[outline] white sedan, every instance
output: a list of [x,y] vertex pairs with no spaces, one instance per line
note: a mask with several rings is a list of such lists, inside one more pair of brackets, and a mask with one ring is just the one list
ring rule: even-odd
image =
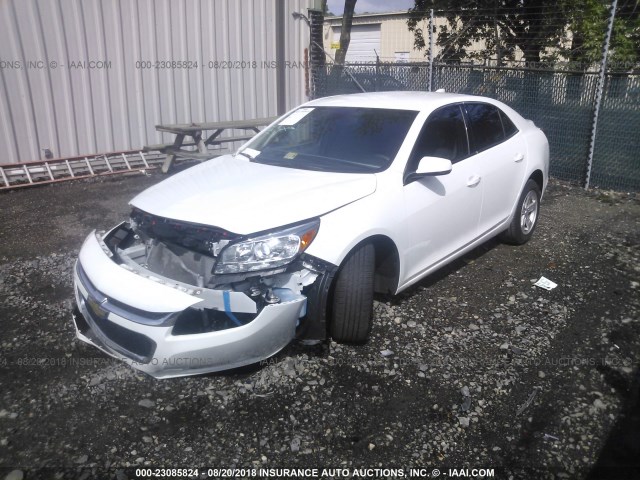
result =
[[78,338],[156,377],[173,377],[228,369],[265,360],[295,339],[365,343],[371,329],[374,292],[397,293],[499,233],[505,241],[520,245],[531,238],[538,220],[539,204],[548,180],[549,145],[543,132],[503,103],[487,98],[445,93],[389,92],[336,96],[312,101],[284,115],[233,154],[213,159],[168,178],[133,198],[131,218],[105,233],[92,232],[82,245],[75,271],[75,293],[78,308],[73,316]]

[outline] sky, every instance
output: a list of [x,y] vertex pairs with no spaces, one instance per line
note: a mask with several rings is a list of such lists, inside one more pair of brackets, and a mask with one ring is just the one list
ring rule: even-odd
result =
[[[355,13],[361,13],[368,12],[372,13],[377,12],[385,12],[405,10],[415,5],[414,0],[357,0],[355,8]],[[344,9],[344,0],[327,0],[328,10],[336,15],[341,16]]]

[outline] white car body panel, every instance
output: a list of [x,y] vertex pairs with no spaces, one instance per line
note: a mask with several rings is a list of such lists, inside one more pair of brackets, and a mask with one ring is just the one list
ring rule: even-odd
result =
[[313,171],[271,166],[250,162],[242,156],[225,155],[188,169],[144,191],[131,201],[131,205],[152,214],[193,223],[212,225],[239,234],[245,235],[278,227],[321,215],[373,193],[376,187],[376,178],[372,175],[360,175]]
[[479,233],[488,231],[507,220],[511,214],[512,208],[519,198],[522,188],[519,182],[515,183],[510,179],[523,177],[526,166],[526,145],[520,133],[500,144],[472,157],[475,163],[482,166],[481,182],[483,186],[483,198],[479,224]]
[[113,344],[91,321],[85,303],[87,292],[75,273],[75,282],[77,286],[76,299],[80,311],[93,328],[90,336],[76,327],[76,337],[83,341],[97,347],[112,357],[122,360],[133,367],[157,378],[170,378],[229,369],[257,362],[273,355],[286,346],[294,336],[296,324],[305,301],[303,297],[265,307],[259,316],[249,324],[231,329],[195,335],[187,335],[175,336],[171,334],[171,327],[141,325],[111,313],[108,318],[110,322],[128,330],[147,336],[158,345],[152,361],[148,362],[137,361],[118,351],[118,346]]
[[[89,326],[84,327],[76,320],[77,337],[155,377],[163,378],[228,369],[262,360],[282,349],[296,334],[296,328],[308,309],[304,288],[323,276],[322,268],[337,270],[355,246],[374,238],[384,237],[394,245],[398,255],[396,294],[510,226],[524,185],[533,174],[542,181],[542,194],[548,181],[549,149],[545,135],[533,124],[502,103],[487,98],[443,93],[388,92],[329,97],[310,102],[302,107],[333,106],[399,109],[419,111],[394,159],[386,169],[377,173],[333,173],[298,169],[255,163],[240,153],[257,145],[265,130],[239,149],[239,154],[220,157],[183,171],[144,191],[130,202],[134,207],[157,217],[222,229],[246,239],[299,222],[320,219],[319,231],[304,252],[306,257],[325,266],[302,264],[305,271],[289,272],[283,267],[260,278],[260,282],[278,293],[277,302],[259,307],[247,291],[234,291],[233,284],[207,288],[155,276],[131,259],[116,264],[114,252],[94,233],[90,234],[81,250],[75,278],[77,303]],[[519,132],[496,146],[453,164],[450,173],[423,177],[405,183],[405,167],[424,124],[435,108],[461,102],[483,102],[495,105],[511,118]],[[172,334],[172,326],[141,324],[111,311],[94,320],[86,304],[96,308],[97,294],[145,312],[181,312],[194,309],[210,309],[230,315],[256,313],[249,323],[225,329],[195,334]],[[156,345],[153,361],[139,363],[101,331],[100,321],[150,338]],[[257,155],[255,148],[247,153]]]
[[339,266],[349,252],[360,242],[376,235],[386,236],[398,244],[403,244],[406,240],[403,219],[396,214],[397,210],[403,208],[402,197],[398,195],[398,186],[402,181],[401,175],[394,175],[396,182],[389,182],[389,176],[378,179],[377,194],[368,196],[321,217],[320,232],[308,248],[307,253]]
[[470,239],[476,238],[478,231],[478,223],[482,205],[484,186],[482,182],[469,184],[482,173],[475,162],[459,162],[453,166],[451,173],[447,175],[426,177],[415,181],[403,187],[405,215],[407,226],[407,247],[403,256],[406,266],[406,275],[400,279],[400,284],[404,284],[422,273],[439,260],[469,244]]

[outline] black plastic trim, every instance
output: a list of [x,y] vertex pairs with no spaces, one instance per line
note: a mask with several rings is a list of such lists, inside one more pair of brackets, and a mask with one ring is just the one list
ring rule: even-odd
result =
[[334,277],[339,267],[311,256],[307,256],[306,261],[313,265],[315,264],[323,268],[324,272],[316,279],[314,283],[305,288],[303,292],[307,299],[306,315],[301,319],[300,324],[296,332],[296,338],[306,340],[318,340],[322,341],[328,339],[328,317],[331,315],[328,307],[330,293]]

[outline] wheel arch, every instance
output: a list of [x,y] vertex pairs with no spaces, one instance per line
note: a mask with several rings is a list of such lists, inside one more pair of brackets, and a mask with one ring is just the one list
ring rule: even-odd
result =
[[342,261],[341,266],[350,254],[364,244],[370,243],[373,245],[375,253],[374,282],[374,291],[378,293],[395,293],[398,285],[400,270],[400,264],[399,251],[394,241],[388,236],[381,234],[375,234],[361,240],[357,244],[352,247]]
[[332,307],[336,281],[337,276],[348,258],[363,245],[369,243],[373,245],[375,254],[374,279],[374,293],[395,293],[398,285],[400,270],[399,252],[395,242],[389,237],[383,234],[373,234],[359,241],[351,247],[343,257],[340,264],[327,271],[321,278],[308,287],[305,293],[308,299],[308,304],[305,327],[298,332],[298,338],[323,340],[330,337],[329,326],[333,313]]
[[[347,253],[336,270],[327,299],[327,335],[340,343],[364,343],[369,336],[373,320],[373,293],[396,293],[400,271],[399,252],[395,242],[389,237],[383,234],[374,234],[362,239],[354,245]],[[358,280],[343,280],[343,268],[347,279],[354,275],[353,267],[363,260],[363,255],[367,257],[366,263],[356,268],[355,272],[363,272],[362,282]],[[368,297],[367,306],[354,307],[360,299]],[[345,284],[348,290],[355,288],[356,294],[348,294],[345,301]],[[371,260],[373,260],[373,275],[371,275]]]
[[531,179],[535,181],[539,188],[541,193],[544,191],[544,177],[543,173],[540,169],[536,169],[529,177],[529,179]]

